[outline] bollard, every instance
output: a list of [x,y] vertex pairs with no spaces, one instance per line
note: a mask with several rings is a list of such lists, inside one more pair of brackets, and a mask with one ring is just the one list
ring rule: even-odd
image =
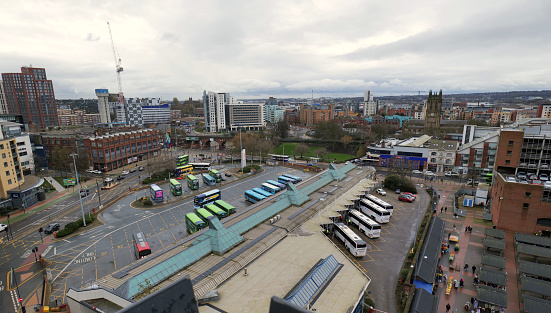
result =
[[248,276],[247,269],[245,266],[244,271],[244,276]]

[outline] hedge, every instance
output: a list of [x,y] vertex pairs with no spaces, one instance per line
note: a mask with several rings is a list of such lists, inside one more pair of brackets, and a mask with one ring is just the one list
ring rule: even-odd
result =
[[416,194],[417,190],[414,183],[406,177],[394,174],[387,176],[384,181],[384,187],[389,188],[387,189],[393,190],[400,189],[400,191],[404,192],[408,192]]
[[[57,232],[56,237],[63,237],[68,235],[74,232],[85,225],[84,224],[82,218],[80,218],[75,221],[67,224],[66,224],[64,228]],[[85,220],[87,225],[91,224],[95,219],[95,215],[85,215]]]

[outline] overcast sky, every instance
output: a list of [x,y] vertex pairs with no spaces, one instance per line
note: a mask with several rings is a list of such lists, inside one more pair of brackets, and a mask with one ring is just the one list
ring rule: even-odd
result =
[[551,89],[551,0],[518,1],[383,1],[379,0],[341,1],[328,0],[224,1],[98,1],[48,0],[12,2],[0,0],[0,27],[2,34],[0,49],[0,73],[20,72],[21,66],[44,67],[55,88],[56,98],[95,98],[94,88],[107,88],[112,92],[118,92],[115,65],[107,24],[110,22],[116,49],[122,61],[122,87],[126,97],[160,97],[166,100],[199,98],[204,90],[227,92],[238,98],[297,97],[316,97],[362,96],[365,90],[371,90],[375,95],[412,94],[423,91],[443,89],[443,93]]

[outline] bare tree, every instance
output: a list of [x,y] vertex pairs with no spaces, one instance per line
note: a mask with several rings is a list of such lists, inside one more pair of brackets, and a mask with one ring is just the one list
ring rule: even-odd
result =
[[328,154],[328,153],[327,149],[323,148],[321,148],[316,150],[315,151],[316,155],[321,156],[322,159],[324,159],[324,155]]
[[304,143],[300,143],[295,146],[294,151],[295,154],[300,154],[301,159],[303,156],[303,154],[306,154],[310,152],[310,148],[305,144]]

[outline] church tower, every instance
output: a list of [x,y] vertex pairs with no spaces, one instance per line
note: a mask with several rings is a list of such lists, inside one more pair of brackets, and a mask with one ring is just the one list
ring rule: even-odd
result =
[[434,93],[434,95],[430,89],[428,99],[426,104],[425,117],[425,123],[424,127],[426,132],[430,132],[430,131],[439,129],[440,127],[441,114],[442,102],[442,90],[440,90],[439,94]]

